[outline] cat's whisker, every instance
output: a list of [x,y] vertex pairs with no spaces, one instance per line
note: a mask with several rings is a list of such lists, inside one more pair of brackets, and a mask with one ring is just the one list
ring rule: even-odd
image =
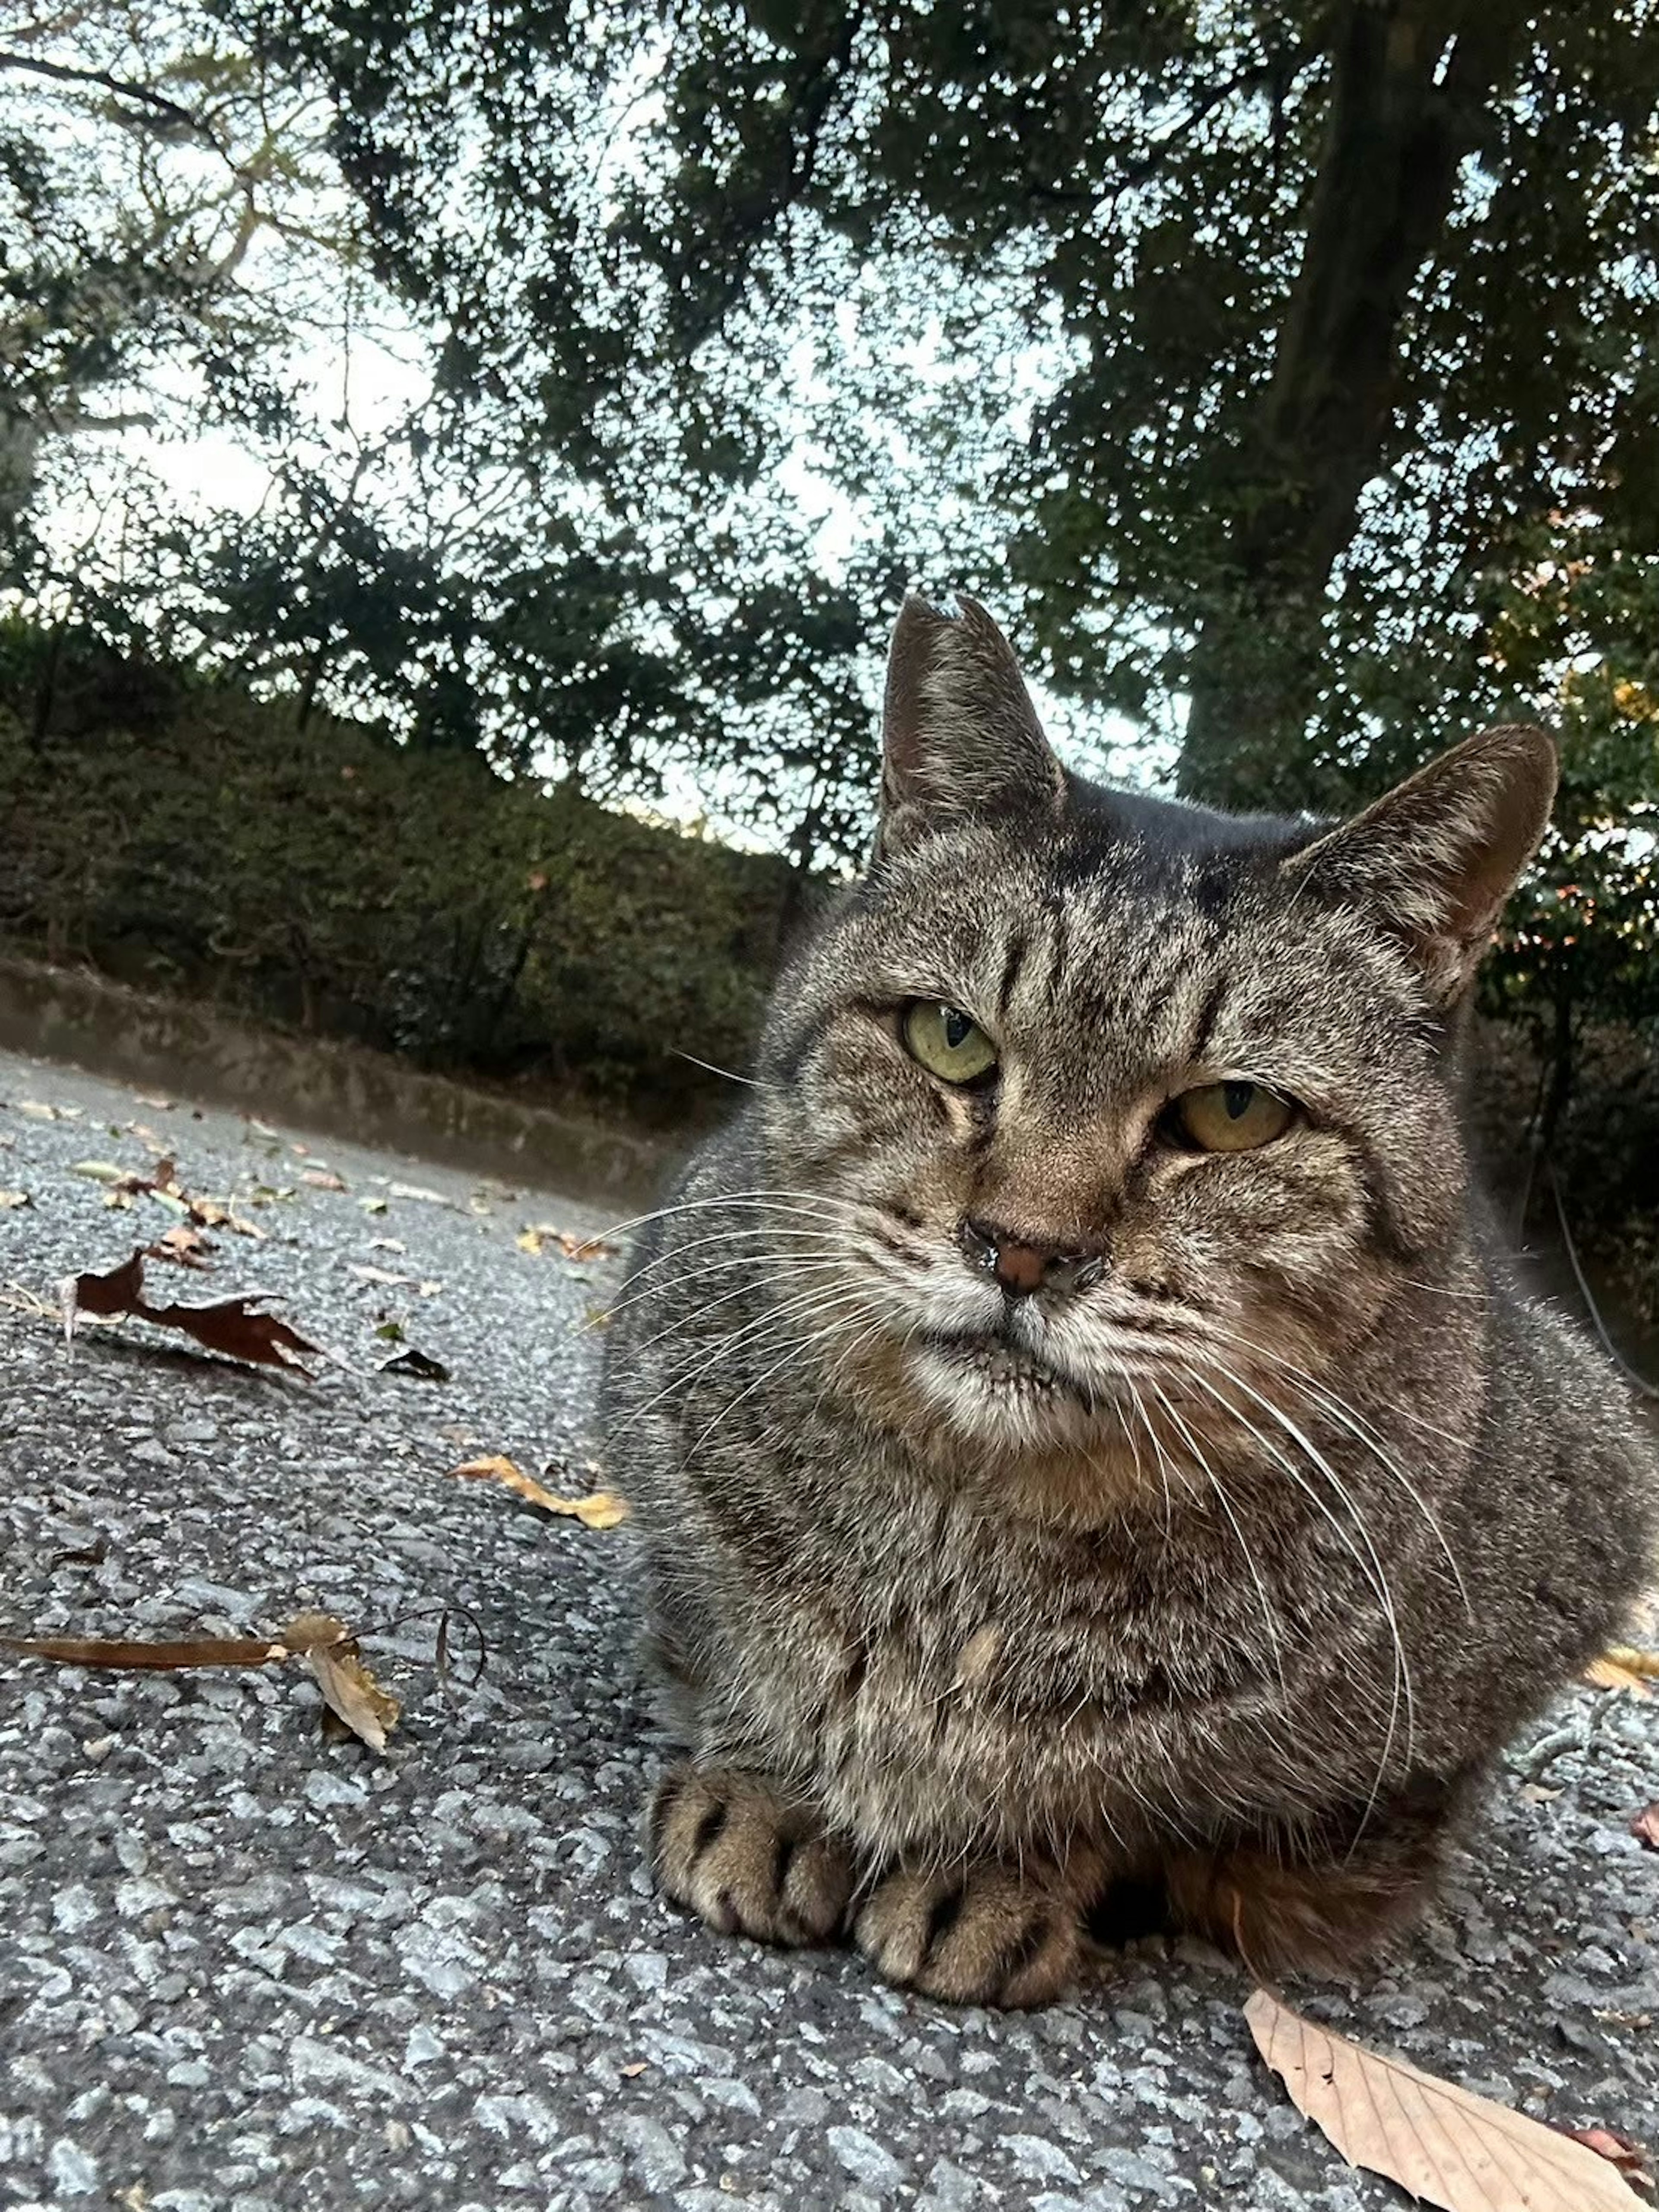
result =
[[672,1048],[673,1055],[688,1063],[743,1087],[767,1091],[781,1091],[785,1087],[766,1079],[740,1074],[678,1048]]
[[[1304,1369],[1236,1332],[1224,1332],[1231,1342],[1269,1364],[1291,1378],[1293,1386],[1350,1431],[1397,1483],[1421,1516],[1446,1559],[1466,1610],[1473,1617],[1472,1603],[1462,1571],[1439,1520],[1395,1456],[1390,1453],[1372,1424],[1334,1389],[1308,1374]],[[1455,1443],[1461,1441],[1443,1431],[1437,1432]]]
[[[841,1331],[846,1317],[844,1310],[838,1317],[791,1346],[781,1359],[765,1369],[733,1398],[725,1403],[697,1436],[680,1462],[681,1474],[690,1466],[705,1441],[748,1399],[794,1361],[807,1357],[820,1342]],[[849,1305],[854,1312],[871,1310],[866,1293],[853,1289],[827,1309],[821,1305],[820,1311]]]
[[820,1221],[811,1227],[786,1227],[769,1221],[749,1226],[734,1225],[679,1243],[629,1270],[621,1286],[625,1291],[691,1252],[714,1247],[723,1248],[743,1243],[825,1240],[835,1225]]
[[768,1328],[784,1328],[797,1312],[805,1312],[822,1303],[822,1293],[814,1288],[778,1305],[770,1305],[759,1316],[736,1329],[717,1337],[710,1347],[705,1340],[698,1339],[697,1352],[707,1353],[701,1360],[695,1356],[673,1371],[665,1387],[642,1405],[632,1407],[610,1428],[610,1437],[623,1436],[665,1399],[679,1392],[689,1391],[706,1372],[738,1346],[757,1338],[763,1344]]
[[1258,1391],[1218,1360],[1213,1364],[1224,1378],[1245,1393],[1306,1455],[1310,1466],[1322,1474],[1334,1495],[1346,1509],[1366,1552],[1362,1556],[1346,1529],[1287,1455],[1273,1445],[1262,1431],[1194,1369],[1188,1370],[1194,1381],[1252,1433],[1328,1522],[1360,1567],[1390,1635],[1394,1656],[1394,1684],[1386,1731],[1375,1776],[1358,1828],[1362,1834],[1378,1800],[1393,1750],[1403,1703],[1406,1728],[1406,1759],[1410,1760],[1415,1730],[1414,1693],[1395,1601],[1380,1556],[1363,1514],[1328,1462],[1277,1403]]
[[[732,1261],[725,1269],[703,1271],[709,1273],[740,1271],[743,1278],[733,1288],[701,1302],[690,1319],[700,1327],[705,1316],[743,1297],[757,1293],[757,1270],[752,1261]],[[844,1271],[841,1255],[817,1257],[793,1257],[788,1272],[790,1278],[805,1273],[834,1273]],[[635,1344],[636,1357],[685,1331],[688,1324],[684,1316],[667,1328]],[[658,1292],[642,1294],[647,1297],[678,1286],[672,1283],[660,1285]]]
[[1211,1486],[1231,1528],[1259,1600],[1285,1708],[1290,1710],[1290,1692],[1285,1674],[1279,1623],[1253,1552],[1224,1486],[1191,1428],[1160,1385],[1154,1382],[1152,1389]]
[[[605,1310],[608,1321],[644,1302],[678,1290],[686,1292],[700,1281],[742,1269],[752,1281],[762,1276],[769,1255],[764,1246],[757,1251],[749,1250],[703,1262],[681,1274],[665,1276],[661,1281],[623,1297]],[[789,1249],[777,1255],[793,1267],[820,1260],[841,1264],[854,1255],[848,1248],[840,1248],[814,1238],[805,1250]],[[623,1286],[626,1289],[640,1279],[636,1275]],[[799,1232],[805,1239],[810,1232]],[[678,1251],[671,1257],[681,1257]]]
[[826,1193],[785,1188],[778,1190],[760,1188],[721,1194],[716,1196],[680,1201],[611,1224],[599,1234],[606,1240],[618,1238],[654,1223],[692,1212],[721,1209],[774,1207],[780,1211],[817,1219],[828,1207],[854,1217],[867,1209],[860,1203],[840,1199]]

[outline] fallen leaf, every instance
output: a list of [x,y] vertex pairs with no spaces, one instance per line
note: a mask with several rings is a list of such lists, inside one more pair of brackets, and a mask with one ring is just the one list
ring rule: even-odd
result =
[[407,1253],[407,1246],[402,1240],[390,1237],[377,1237],[369,1240],[369,1249],[402,1254]]
[[63,1638],[25,1638],[0,1635],[0,1645],[63,1664],[99,1668],[172,1670],[204,1666],[258,1667],[289,1656],[284,1643],[277,1639],[204,1638],[152,1642],[117,1639]]
[[1626,1671],[1648,1679],[1659,1679],[1659,1651],[1616,1644],[1608,1647],[1603,1656],[1610,1662]]
[[453,1203],[444,1194],[430,1188],[394,1182],[388,1186],[388,1196],[448,1206]]
[[88,1159],[70,1164],[70,1172],[105,1184],[131,1190],[147,1184],[148,1179],[114,1163]]
[[371,1215],[383,1215],[387,1210],[387,1201],[383,1196],[361,1196],[357,1201],[362,1209]]
[[313,1169],[302,1171],[300,1177],[301,1184],[328,1191],[344,1192],[348,1189],[347,1184],[337,1173],[323,1169]]
[[1607,2128],[1593,2127],[1585,2129],[1560,2130],[1571,2140],[1583,2144],[1596,2155],[1608,2161],[1624,2178],[1632,2188],[1651,2191],[1656,2185],[1648,2166],[1648,2154],[1644,2146],[1629,2137]]
[[15,1110],[27,1117],[38,1120],[53,1121],[62,1118],[79,1118],[79,1109],[61,1109],[48,1103],[24,1099],[15,1102]]
[[1536,1804],[1553,1802],[1559,1799],[1563,1793],[1560,1790],[1549,1788],[1528,1782],[1521,1786],[1518,1794],[1526,1802]]
[[649,2062],[641,2061],[623,2065],[619,2070],[623,2077],[630,2079],[637,2078],[647,2070]]
[[349,1729],[377,1752],[385,1752],[387,1735],[396,1727],[402,1709],[397,1698],[379,1685],[362,1662],[357,1643],[340,1620],[330,1615],[308,1612],[297,1617],[283,1631],[281,1642],[288,1650],[301,1657],[315,1680],[326,1705]]
[[175,1103],[174,1100],[164,1095],[137,1092],[133,1096],[137,1103],[148,1108],[161,1110],[172,1110]]
[[66,1334],[72,1341],[76,1320],[82,1313],[104,1318],[130,1316],[187,1334],[204,1348],[244,1361],[270,1365],[307,1376],[307,1372],[298,1356],[321,1352],[278,1317],[259,1310],[259,1294],[234,1297],[205,1305],[151,1305],[143,1297],[144,1253],[138,1249],[125,1264],[106,1273],[84,1273],[68,1279],[62,1286],[62,1304]]
[[158,1241],[144,1249],[144,1256],[173,1262],[192,1269],[209,1270],[213,1263],[205,1255],[218,1249],[198,1228],[187,1224],[180,1224],[165,1231]]
[[1591,1662],[1585,1669],[1582,1679],[1587,1685],[1607,1691],[1624,1691],[1640,1699],[1650,1698],[1654,1692],[1650,1680],[1641,1673],[1626,1666],[1609,1654],[1605,1654]]
[[552,1224],[540,1224],[528,1226],[514,1239],[519,1249],[534,1255],[539,1255],[549,1243],[554,1243],[564,1258],[575,1261],[592,1261],[615,1255],[619,1248],[598,1237],[586,1237]]
[[495,1455],[466,1462],[451,1470],[456,1478],[493,1480],[550,1514],[577,1518],[585,1527],[599,1531],[614,1528],[629,1517],[629,1509],[625,1500],[613,1492],[599,1491],[577,1499],[564,1498],[554,1493],[504,1455]]
[[350,1272],[363,1281],[392,1287],[416,1287],[416,1279],[367,1263],[349,1263]]
[[1629,2190],[1613,2167],[1584,2145],[1540,2123],[1392,2058],[1366,2050],[1297,2014],[1266,1990],[1258,1987],[1244,2007],[1244,2016],[1265,2063],[1280,2075],[1295,2106],[1316,2124],[1350,2164],[1377,2172],[1444,2212],[1632,2212]]
[[314,1677],[327,1706],[351,1731],[380,1752],[401,1715],[399,1701],[376,1682],[362,1662],[357,1643],[343,1622],[331,1615],[307,1612],[296,1617],[274,1638],[203,1638],[163,1641],[63,1638],[23,1638],[0,1635],[0,1646],[63,1664],[98,1668],[174,1670],[205,1666],[258,1667],[300,1657]]
[[1641,1812],[1632,1818],[1629,1823],[1630,1832],[1648,1849],[1659,1850],[1659,1802],[1649,1805]]
[[0,1210],[15,1210],[30,1206],[32,1201],[29,1193],[22,1190],[0,1189]]
[[413,1346],[410,1347],[394,1357],[382,1363],[380,1372],[402,1375],[434,1383],[447,1383],[451,1379],[450,1371],[444,1364]]

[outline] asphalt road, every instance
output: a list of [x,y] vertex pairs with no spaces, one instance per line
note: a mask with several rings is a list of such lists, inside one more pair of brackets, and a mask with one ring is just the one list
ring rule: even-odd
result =
[[[584,1490],[598,1339],[583,1327],[616,1273],[519,1247],[526,1226],[601,1227],[593,1209],[275,1131],[0,1055],[0,1188],[30,1199],[0,1211],[0,1632],[42,1635],[266,1634],[310,1605],[343,1617],[406,1709],[386,1754],[322,1739],[315,1689],[295,1671],[96,1674],[0,1653],[0,2205],[213,2212],[406,2205],[474,2212],[514,2207],[864,2208],[1358,2208],[1404,2201],[1345,2165],[1283,2101],[1241,2022],[1242,1980],[1196,1948],[1143,1947],[1075,2003],[1026,2017],[951,2012],[883,1988],[848,1954],[784,1955],[716,1940],[653,1899],[639,1857],[637,1811],[659,1754],[634,1654],[635,1565],[630,1530],[592,1531],[449,1472],[462,1458],[502,1451],[561,1490]],[[1362,1985],[1297,1992],[1334,2025],[1567,2126],[1597,2123],[1659,2140],[1659,1862],[1626,1832],[1631,1813],[1659,1795],[1659,1705],[1581,1692],[1514,1754],[1443,1903],[1398,1969]],[[334,1358],[311,1382],[217,1361],[141,1322],[88,1325],[70,1356],[50,1303],[57,1278],[116,1263],[177,1219],[150,1197],[115,1211],[82,1161],[143,1169],[155,1158],[135,1122],[177,1158],[185,1188],[235,1200],[264,1239],[220,1234],[211,1275],[153,1267],[154,1295],[191,1298],[260,1288]],[[443,1384],[380,1373],[388,1323],[452,1372]],[[455,1618],[448,1684],[432,1668],[438,1612]],[[483,1632],[489,1666],[471,1687],[465,1613]]]

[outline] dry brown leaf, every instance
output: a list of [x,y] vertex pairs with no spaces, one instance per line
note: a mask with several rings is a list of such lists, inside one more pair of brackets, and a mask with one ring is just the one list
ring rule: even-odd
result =
[[466,1462],[451,1470],[454,1477],[493,1480],[533,1504],[554,1515],[577,1518],[585,1527],[603,1531],[616,1527],[629,1516],[628,1503],[615,1492],[599,1491],[575,1500],[557,1496],[504,1455],[495,1455]]
[[157,1242],[144,1248],[144,1256],[173,1262],[197,1270],[210,1270],[213,1262],[205,1255],[218,1249],[198,1229],[188,1224],[180,1224],[166,1231]]
[[1659,1802],[1650,1804],[1629,1821],[1630,1832],[1648,1849],[1659,1850]]
[[1603,1656],[1610,1662],[1628,1672],[1647,1679],[1659,1679],[1659,1651],[1621,1644],[1608,1646]]
[[541,1224],[529,1225],[514,1238],[519,1249],[538,1256],[550,1242],[566,1259],[577,1262],[589,1261],[615,1255],[619,1248],[597,1237],[586,1237],[553,1224]]
[[289,1623],[276,1639],[204,1638],[150,1642],[103,1638],[0,1637],[0,1646],[63,1664],[112,1669],[179,1669],[206,1666],[257,1667],[300,1657],[315,1679],[328,1709],[354,1734],[381,1753],[400,1716],[400,1702],[376,1681],[362,1662],[358,1644],[343,1622],[331,1615],[307,1612]]
[[362,1280],[380,1285],[393,1287],[416,1287],[418,1279],[366,1263],[349,1263],[349,1271]]
[[1609,1652],[1591,1662],[1585,1668],[1582,1680],[1589,1686],[1612,1692],[1624,1691],[1640,1699],[1650,1699],[1653,1694],[1652,1684],[1643,1674],[1625,1665]]
[[204,1347],[243,1361],[270,1365],[307,1376],[301,1356],[321,1352],[279,1318],[259,1310],[254,1297],[238,1297],[201,1306],[149,1304],[143,1297],[144,1253],[139,1249],[124,1265],[106,1273],[83,1273],[67,1279],[62,1287],[65,1332],[72,1340],[76,1317],[83,1313],[106,1318],[128,1315],[185,1333]]
[[358,1644],[343,1622],[331,1615],[310,1612],[296,1617],[282,1632],[282,1644],[290,1652],[303,1658],[328,1708],[354,1733],[377,1752],[385,1752],[387,1735],[397,1726],[401,1710],[399,1700],[377,1683],[362,1660]]
[[100,1668],[170,1670],[206,1666],[260,1666],[286,1658],[289,1655],[283,1643],[275,1639],[204,1638],[151,1642],[116,1639],[62,1638],[24,1638],[0,1635],[0,1645],[63,1664]]
[[1436,2078],[1400,2060],[1370,2051],[1300,2015],[1265,1989],[1255,1990],[1243,2011],[1262,2059],[1281,2077],[1297,2108],[1317,2124],[1349,2163],[1382,2174],[1444,2212],[1632,2212],[1630,2192],[1614,2168],[1586,2146],[1528,2117]]
[[349,1188],[343,1179],[331,1170],[319,1168],[302,1171],[299,1179],[302,1184],[320,1189],[333,1192],[344,1192]]
[[1599,2127],[1561,2130],[1571,2140],[1580,2143],[1612,2165],[1624,2177],[1632,2190],[1652,2191],[1656,2185],[1648,2164],[1648,2154],[1644,2145],[1614,2130]]
[[15,1210],[30,1206],[33,1202],[27,1192],[19,1189],[0,1189],[0,1210]]

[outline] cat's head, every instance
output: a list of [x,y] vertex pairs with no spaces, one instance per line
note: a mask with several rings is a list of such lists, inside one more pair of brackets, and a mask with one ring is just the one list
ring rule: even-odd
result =
[[790,1223],[807,1316],[822,1322],[826,1376],[949,1450],[1011,1455],[1158,1442],[1213,1429],[1224,1404],[1249,1420],[1254,1391],[1284,1400],[1286,1365],[1322,1383],[1407,1286],[1437,1282],[1463,1233],[1468,1197],[1449,1048],[1453,1024],[1507,896],[1543,832],[1554,787],[1554,750],[1540,731],[1504,727],[1469,738],[1343,826],[1235,817],[1101,789],[1066,772],[1045,738],[1011,650],[988,614],[971,604],[953,621],[913,600],[899,619],[889,669],[880,836],[872,868],[781,987],[762,1054],[760,1107],[775,1183],[800,1195]]

